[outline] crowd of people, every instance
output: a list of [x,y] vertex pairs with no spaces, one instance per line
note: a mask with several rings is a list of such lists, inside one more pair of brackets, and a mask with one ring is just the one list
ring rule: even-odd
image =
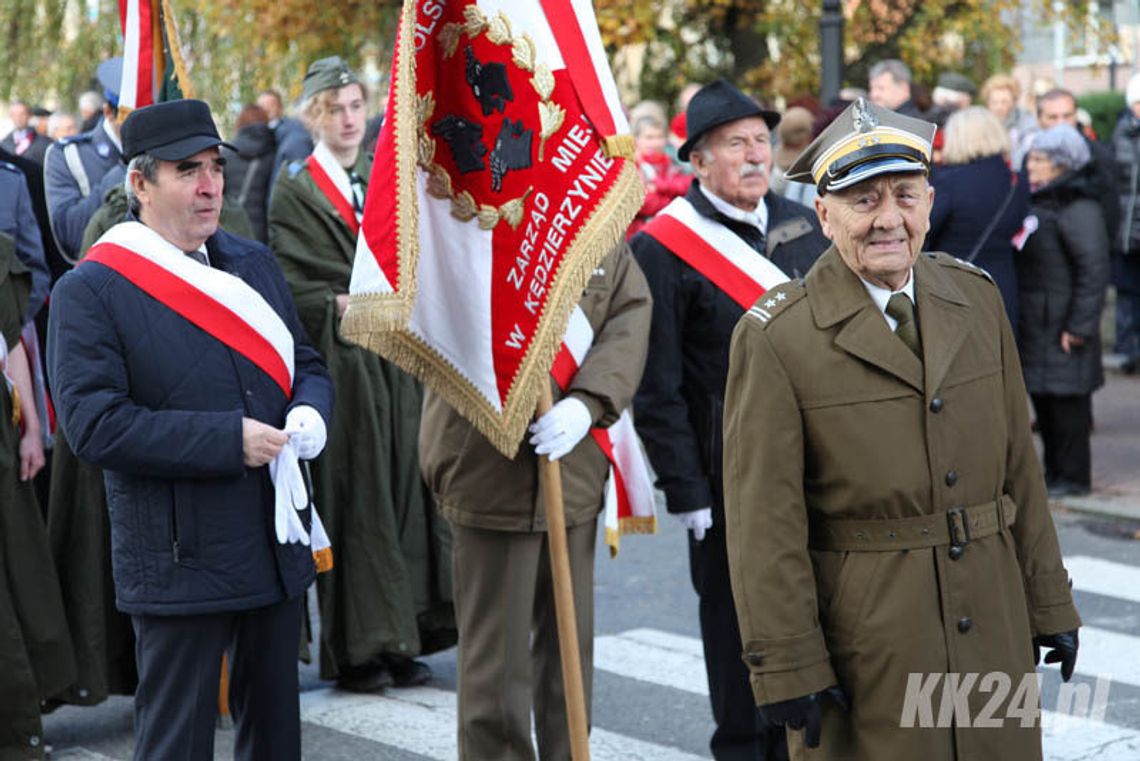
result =
[[[107,61],[95,72],[103,92],[82,94],[78,119],[13,101],[0,151],[0,359],[8,391],[0,404],[0,756],[43,757],[42,711],[134,694],[137,758],[212,757],[214,711],[223,670],[229,675],[239,758],[299,758],[296,657],[312,657],[304,590],[317,583],[320,675],[345,690],[368,693],[430,681],[422,655],[458,645],[459,746],[462,759],[533,759],[532,722],[541,758],[568,758],[569,746],[535,468],[538,455],[565,458],[570,552],[589,704],[594,544],[606,465],[586,434],[630,408],[668,510],[686,527],[714,720],[714,759],[786,759],[792,747],[855,748],[866,757],[912,757],[953,742],[989,757],[1032,758],[1024,733],[899,733],[892,700],[874,695],[883,681],[913,671],[1026,670],[1030,642],[1072,672],[1078,625],[1045,499],[1090,491],[1091,394],[1104,383],[1100,324],[1109,282],[1116,286],[1116,350],[1135,373],[1140,352],[1140,74],[1131,80],[1115,131],[1096,140],[1081,123],[1074,93],[1049,89],[1026,108],[1016,78],[995,74],[979,88],[961,74],[945,74],[928,96],[897,59],[873,65],[866,84],[825,105],[806,97],[779,112],[724,80],[684,88],[673,108],[645,101],[628,111],[645,198],[623,241],[595,272],[582,307],[599,339],[516,459],[503,458],[470,424],[406,373],[339,334],[381,117],[367,119],[368,88],[337,56],[310,65],[295,116],[275,89],[240,108],[232,141],[223,140],[206,103],[184,99],[118,115],[121,60]],[[237,338],[176,286],[189,281],[246,317],[258,333]],[[895,649],[885,631],[924,610],[931,622],[919,648]],[[1044,446],[1043,478],[1030,441],[1027,391]],[[953,602],[938,608],[948,578],[960,582]],[[899,435],[885,448],[868,437],[888,427]],[[881,616],[866,616],[874,598],[893,601]],[[247,350],[252,339],[264,341],[274,362]]]

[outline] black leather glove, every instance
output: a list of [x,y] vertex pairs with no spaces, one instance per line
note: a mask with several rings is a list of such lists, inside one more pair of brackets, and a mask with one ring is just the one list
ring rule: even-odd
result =
[[795,730],[805,729],[805,745],[809,748],[816,748],[820,745],[823,699],[828,696],[844,712],[849,711],[849,703],[845,694],[839,686],[832,686],[823,691],[780,702],[759,706],[760,715],[771,724],[786,725],[787,728]]
[[1074,630],[1068,632],[1038,636],[1033,638],[1035,665],[1040,662],[1040,649],[1044,647],[1049,649],[1044,658],[1045,664],[1056,663],[1060,662],[1063,681],[1068,682],[1074,670],[1079,646],[1078,630]]

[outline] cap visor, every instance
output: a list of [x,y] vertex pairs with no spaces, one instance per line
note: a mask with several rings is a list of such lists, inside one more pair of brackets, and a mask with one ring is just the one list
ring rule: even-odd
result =
[[827,193],[845,189],[878,175],[890,173],[905,173],[926,172],[929,168],[923,163],[896,157],[890,157],[874,161],[867,162],[856,167],[846,175],[839,179],[827,183],[826,187]]

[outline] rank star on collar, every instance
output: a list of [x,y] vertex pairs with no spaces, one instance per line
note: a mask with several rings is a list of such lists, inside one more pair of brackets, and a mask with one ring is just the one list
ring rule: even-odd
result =
[[764,307],[771,308],[775,306],[780,302],[786,299],[786,294],[779,292],[772,297],[768,299],[764,302]]

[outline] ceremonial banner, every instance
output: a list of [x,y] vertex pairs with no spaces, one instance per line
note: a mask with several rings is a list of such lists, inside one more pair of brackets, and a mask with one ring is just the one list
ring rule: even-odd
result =
[[[124,118],[130,111],[163,101],[193,96],[179,47],[174,19],[169,0],[119,0],[120,19],[124,48],[119,107],[120,118]],[[172,79],[177,76],[177,85]]]
[[374,350],[420,378],[470,421],[507,457],[515,455],[568,323],[596,263],[619,242],[643,198],[642,186],[631,160],[632,145],[589,0],[406,0],[398,33],[385,122],[379,138],[350,286],[351,302],[340,329],[346,337]]

